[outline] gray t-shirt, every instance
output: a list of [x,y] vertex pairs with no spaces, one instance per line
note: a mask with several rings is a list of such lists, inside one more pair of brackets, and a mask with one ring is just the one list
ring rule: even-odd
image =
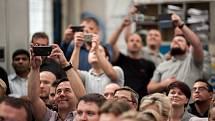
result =
[[120,67],[116,66],[113,66],[113,68],[116,72],[117,74],[117,78],[118,76],[117,80],[111,80],[105,73],[99,74],[101,75],[96,75],[94,74],[92,69],[91,69],[88,71],[80,71],[80,76],[83,82],[87,93],[98,93],[103,94],[104,89],[107,84],[112,83],[116,83],[121,86],[125,85],[124,84],[124,75],[123,71]]
[[159,52],[155,54],[155,55],[151,53],[148,47],[143,47],[145,48],[142,48],[140,52],[140,56],[145,59],[148,60],[152,61],[155,65],[156,67],[161,63],[166,60],[165,59],[165,58],[163,54]]
[[203,63],[197,63],[195,62],[191,52],[190,52],[186,54],[186,55],[178,57],[174,57],[171,59],[162,63],[159,65],[158,66],[154,72],[153,76],[151,80],[154,81],[159,82],[173,76],[175,76],[177,80],[184,82],[191,88],[196,80],[203,77],[202,76],[203,72],[202,71]]

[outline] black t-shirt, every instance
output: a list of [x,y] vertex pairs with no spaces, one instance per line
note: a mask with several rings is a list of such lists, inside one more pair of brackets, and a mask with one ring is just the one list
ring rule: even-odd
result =
[[120,54],[118,60],[113,64],[119,66],[123,69],[125,77],[125,86],[128,86],[135,90],[139,95],[140,97],[139,101],[143,96],[144,96],[148,94],[147,91],[147,86],[150,81],[150,80],[153,75],[154,69],[155,71],[155,66],[153,62],[143,59],[144,58],[138,59],[133,59],[128,56],[126,56],[121,53]]
[[201,118],[206,117],[208,117],[208,112],[209,108],[208,106],[208,110],[202,115],[198,112],[195,106],[195,103],[191,103],[193,104],[189,104],[188,112],[198,117],[203,117]]

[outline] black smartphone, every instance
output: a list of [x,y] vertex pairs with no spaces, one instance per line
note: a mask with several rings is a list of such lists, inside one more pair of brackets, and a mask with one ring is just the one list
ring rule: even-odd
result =
[[171,18],[172,14],[160,14],[158,17],[158,24],[160,28],[173,28],[173,26],[174,28],[173,23]]
[[83,32],[84,30],[84,26],[71,26],[70,28],[72,29],[74,33],[77,32]]
[[33,50],[34,56],[49,56],[51,54],[52,48],[51,46],[33,46]]

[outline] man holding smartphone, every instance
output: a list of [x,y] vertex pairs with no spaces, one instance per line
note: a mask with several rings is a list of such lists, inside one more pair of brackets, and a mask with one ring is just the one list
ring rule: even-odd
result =
[[[60,45],[60,46],[64,53],[68,61],[69,60],[70,60],[72,53],[74,49],[74,43],[73,38],[74,40],[74,34],[76,31],[73,26],[70,25],[65,31],[64,34],[64,38]],[[99,24],[99,23],[96,18],[92,17],[88,17],[83,19],[80,26],[84,26],[83,31],[85,34],[89,33],[98,34],[100,33]],[[88,71],[91,67],[91,66],[88,62],[88,56],[90,47],[87,43],[83,43],[85,44],[82,44],[80,52],[79,60],[83,60],[82,61],[79,65],[79,69]],[[109,51],[111,50],[111,46],[108,44],[104,45],[107,47]],[[89,36],[88,37],[89,39]]]

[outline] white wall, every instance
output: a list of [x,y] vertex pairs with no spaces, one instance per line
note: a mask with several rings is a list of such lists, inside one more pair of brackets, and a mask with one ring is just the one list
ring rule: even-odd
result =
[[13,52],[17,49],[21,48],[25,48],[27,49],[28,44],[29,32],[28,7],[28,0],[0,0],[0,46],[3,46],[5,49],[5,60],[4,62],[0,62],[0,66],[4,67],[7,71],[9,73],[11,73],[13,70],[11,66],[11,60]]

